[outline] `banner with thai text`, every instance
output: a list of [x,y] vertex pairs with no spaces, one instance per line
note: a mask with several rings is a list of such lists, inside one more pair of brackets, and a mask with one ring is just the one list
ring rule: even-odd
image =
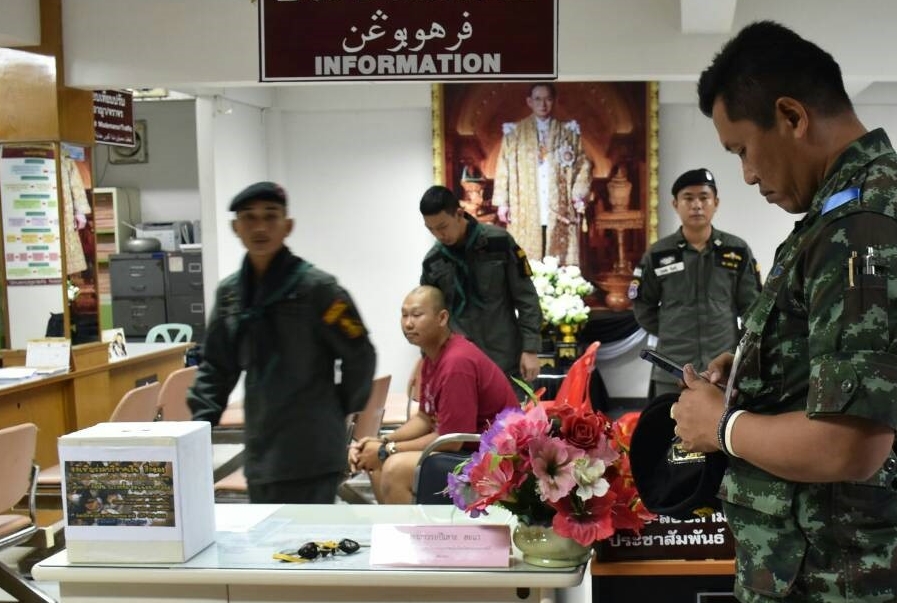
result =
[[260,81],[385,80],[544,80],[557,78],[557,0],[259,0]]

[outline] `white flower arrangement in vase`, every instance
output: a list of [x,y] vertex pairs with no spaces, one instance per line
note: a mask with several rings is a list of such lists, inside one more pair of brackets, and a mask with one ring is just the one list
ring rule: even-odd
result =
[[557,257],[547,256],[540,261],[536,260],[531,262],[533,283],[539,296],[544,321],[552,325],[580,325],[588,320],[590,310],[583,298],[594,291],[594,286],[583,278],[579,267],[574,265],[560,266]]

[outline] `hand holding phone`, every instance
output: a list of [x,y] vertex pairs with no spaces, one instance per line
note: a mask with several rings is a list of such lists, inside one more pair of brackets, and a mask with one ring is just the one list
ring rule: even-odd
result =
[[[643,349],[640,353],[641,358],[648,361],[676,377],[680,380],[684,380],[684,370],[683,366],[677,363],[668,357],[661,354],[653,350],[647,349]],[[716,383],[714,385],[720,389],[725,391],[725,387],[722,384]],[[706,381],[710,382],[705,375],[698,373],[698,376]]]

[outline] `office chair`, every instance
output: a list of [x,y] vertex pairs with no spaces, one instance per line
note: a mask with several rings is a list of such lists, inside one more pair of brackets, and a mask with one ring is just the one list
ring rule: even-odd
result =
[[414,473],[412,499],[415,504],[453,504],[450,496],[444,492],[447,486],[447,475],[452,473],[457,465],[470,457],[472,453],[463,449],[456,451],[436,451],[439,446],[451,442],[480,442],[481,434],[453,433],[439,436],[428,445],[422,452]]
[[[36,519],[36,492],[38,468],[34,461],[37,439],[37,426],[31,423],[25,423],[0,430],[0,449],[3,453],[0,457],[0,550],[25,543],[38,533],[39,529]],[[19,601],[28,602],[53,603],[53,599],[32,586],[29,580],[0,561],[0,587]],[[28,515],[9,512],[20,501],[27,497]]]
[[172,343],[187,342],[192,340],[193,332],[192,326],[182,323],[166,323],[153,326],[148,332],[145,341],[147,343],[155,343],[160,337],[164,343]]
[[[130,390],[125,393],[109,417],[109,422],[151,422],[155,420],[157,413],[157,405],[160,385],[157,381]],[[40,472],[37,479],[38,493],[42,496],[48,495],[55,497],[61,496],[61,470],[59,465],[55,465]]]
[[187,421],[192,420],[192,413],[186,401],[186,393],[195,380],[198,366],[190,366],[171,372],[159,388],[157,406],[159,419],[167,421]]

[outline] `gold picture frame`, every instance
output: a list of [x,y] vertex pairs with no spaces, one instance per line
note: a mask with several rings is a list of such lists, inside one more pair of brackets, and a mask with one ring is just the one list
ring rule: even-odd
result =
[[[552,116],[562,121],[575,120],[580,127],[582,149],[591,161],[591,182],[580,238],[579,264],[584,276],[600,288],[595,297],[589,300],[593,306],[621,310],[631,307],[626,291],[631,280],[631,272],[649,246],[657,239],[658,217],[658,84],[654,82],[553,82],[557,95]],[[462,201],[469,200],[469,174],[476,174],[477,206],[464,206],[482,221],[495,223],[495,208],[491,206],[492,190],[503,139],[503,130],[532,114],[526,101],[534,82],[495,82],[491,83],[437,84],[432,85],[432,112],[434,181],[452,189]]]

